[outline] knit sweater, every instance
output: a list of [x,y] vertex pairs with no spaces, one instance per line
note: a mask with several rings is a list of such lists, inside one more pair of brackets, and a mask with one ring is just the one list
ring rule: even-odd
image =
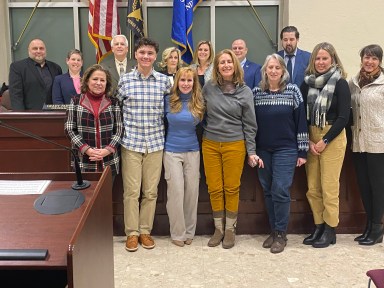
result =
[[309,145],[309,140],[308,131],[303,99],[299,89],[296,85],[288,84],[286,88],[283,92],[272,92],[268,90],[263,91],[259,88],[253,88],[255,104],[256,119],[259,126],[256,139],[258,149],[268,150],[269,151],[285,149],[298,149],[298,157],[302,158],[306,158]]
[[218,142],[231,142],[245,139],[246,143],[246,147],[248,155],[256,155],[256,145],[255,140],[257,129],[257,125],[254,108],[253,95],[249,87],[245,85],[235,87],[234,93],[223,93],[219,86],[213,84],[211,80],[206,83],[202,90],[203,96],[205,100],[206,110],[205,120],[203,124],[204,130],[204,137],[210,140]]
[[165,116],[168,123],[168,127],[166,136],[165,147],[165,151],[177,153],[187,152],[194,151],[199,151],[199,145],[196,133],[196,126],[200,121],[192,115],[188,108],[188,104],[191,94],[180,94],[180,98],[182,102],[182,108],[180,112],[174,113],[170,112],[170,95],[165,96]]
[[382,71],[380,76],[373,82],[361,88],[359,87],[358,82],[359,74],[352,78],[349,83],[352,99],[353,122],[352,131],[352,146],[353,152],[384,153],[384,75]]

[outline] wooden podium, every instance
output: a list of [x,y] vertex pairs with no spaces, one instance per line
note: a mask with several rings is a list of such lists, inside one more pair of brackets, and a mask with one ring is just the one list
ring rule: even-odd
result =
[[[102,173],[83,173],[83,178],[91,182],[91,187],[80,191],[85,197],[85,201],[81,207],[68,213],[56,215],[49,215],[41,214],[34,209],[34,201],[41,195],[22,195],[18,196],[0,195],[0,249],[48,249],[48,257],[44,260],[26,261],[4,260],[0,262],[0,287],[65,287],[67,284],[69,288],[97,288],[114,287],[113,233],[112,224],[112,178],[109,167]],[[44,193],[48,193],[62,189],[69,189],[75,180],[75,173],[0,173],[0,180],[53,180]]]

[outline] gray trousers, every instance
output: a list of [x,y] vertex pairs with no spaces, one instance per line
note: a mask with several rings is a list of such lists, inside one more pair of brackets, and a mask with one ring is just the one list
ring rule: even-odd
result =
[[195,151],[193,152],[178,153],[168,152],[164,152],[163,162],[165,171],[164,175],[167,182],[167,202],[166,206],[170,224],[170,233],[173,240],[185,241],[187,239],[193,239],[195,234],[197,218],[197,209],[199,192],[200,168],[200,151]]

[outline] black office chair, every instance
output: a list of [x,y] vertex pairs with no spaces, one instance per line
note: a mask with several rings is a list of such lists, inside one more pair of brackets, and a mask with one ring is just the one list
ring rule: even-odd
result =
[[377,288],[384,288],[384,269],[373,269],[375,270],[370,270],[366,272],[366,275],[370,278],[368,284],[368,288],[372,287],[371,286],[371,282],[373,282]]

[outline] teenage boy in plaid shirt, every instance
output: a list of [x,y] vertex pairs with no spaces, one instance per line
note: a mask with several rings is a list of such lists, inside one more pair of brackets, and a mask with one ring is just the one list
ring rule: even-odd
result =
[[[122,173],[124,192],[124,212],[125,232],[127,236],[126,250],[133,252],[137,250],[139,241],[145,249],[151,249],[155,247],[155,243],[150,235],[152,229],[157,199],[157,188],[161,175],[164,140],[164,125],[163,121],[164,109],[164,96],[171,89],[171,84],[167,76],[157,72],[153,68],[153,64],[156,59],[159,48],[159,44],[148,38],[142,38],[135,44],[135,57],[137,61],[137,69],[125,74],[120,78],[115,95],[122,103],[124,134],[122,141],[122,151],[121,155],[122,163]],[[139,203],[140,189],[142,190],[141,203]]]

